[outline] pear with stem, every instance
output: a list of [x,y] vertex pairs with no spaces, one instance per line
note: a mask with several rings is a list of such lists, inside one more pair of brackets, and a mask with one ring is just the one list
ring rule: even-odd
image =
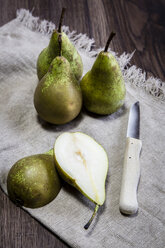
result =
[[125,95],[126,91],[124,82],[121,70],[119,65],[116,59],[108,50],[109,45],[111,41],[115,34],[112,32],[109,37],[104,50],[100,52],[93,65],[91,70],[87,72],[80,82],[80,86],[82,90],[83,97],[83,101],[84,105],[88,111],[98,114],[102,115],[106,115],[111,114],[117,111],[124,103]]
[[81,109],[82,105],[82,95],[80,87],[71,68],[70,64],[66,58],[62,54],[62,35],[58,35],[58,46],[59,56],[56,56],[53,60],[50,66],[48,71],[38,84],[35,91],[34,98],[34,105],[40,117],[44,120],[50,123],[55,124],[64,124],[74,119],[79,113]]
[[38,58],[37,63],[37,73],[39,80],[46,74],[53,59],[59,55],[59,50],[58,39],[59,35],[61,35],[62,43],[62,53],[65,58],[69,61],[71,69],[77,80],[81,78],[83,70],[83,65],[81,57],[76,49],[68,37],[63,31],[62,33],[62,25],[65,9],[64,7],[62,10],[58,30],[54,30],[52,34],[50,39],[49,44],[46,48],[43,49]]
[[64,180],[73,186],[81,192],[85,196],[96,204],[94,212],[91,218],[88,222],[84,227],[86,229],[89,227],[97,212],[100,206],[104,204],[105,198],[105,182],[108,170],[108,158],[106,153],[102,146],[97,143],[94,139],[84,133],[78,132],[73,133],[65,132],[58,137],[55,142],[54,148],[54,152],[56,167],[59,173]]

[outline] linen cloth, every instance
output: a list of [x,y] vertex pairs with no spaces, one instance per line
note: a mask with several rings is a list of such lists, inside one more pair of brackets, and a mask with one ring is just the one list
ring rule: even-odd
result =
[[[36,71],[36,64],[37,58],[42,49],[48,45],[50,35],[55,25],[46,21],[41,21],[26,10],[20,10],[17,14],[17,18],[0,28],[0,136],[1,140],[0,157],[0,183],[3,190],[7,194],[6,181],[8,171],[15,162],[23,157],[46,152],[53,147],[56,137],[63,132],[81,131],[91,136],[104,147],[108,155],[109,163],[109,169],[106,184],[106,202],[99,210],[96,218],[87,231],[83,227],[92,215],[95,205],[66,183],[56,198],[49,204],[41,208],[35,209],[25,208],[28,212],[72,247],[106,248],[110,247],[117,248],[139,247],[148,248],[165,248],[165,170],[165,141],[164,122],[165,118],[164,83],[157,79],[152,78],[146,79],[145,72],[129,64],[132,55],[124,53],[119,57],[113,52],[117,58],[122,69],[126,85],[127,93],[124,106],[115,114],[101,117],[91,114],[84,110],[80,114],[76,119],[65,125],[52,125],[43,121],[38,117],[33,104],[33,95],[38,81]],[[126,136],[129,108],[136,101],[140,101],[141,119],[140,137],[142,141],[142,151],[140,160],[141,166],[141,177],[138,192],[139,211],[137,215],[130,217],[123,216],[119,210],[119,200]],[[101,49],[91,51],[91,45],[95,42],[84,35],[69,31],[69,27],[62,27],[79,51],[84,65],[84,74],[91,68],[96,56]]]

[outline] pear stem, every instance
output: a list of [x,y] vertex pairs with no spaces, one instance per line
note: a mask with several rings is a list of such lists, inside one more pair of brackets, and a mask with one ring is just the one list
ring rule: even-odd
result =
[[84,227],[84,229],[88,229],[91,223],[96,215],[97,212],[99,208],[99,206],[97,203],[96,205],[92,216],[88,222]]
[[60,20],[58,28],[58,32],[61,33],[61,29],[64,16],[64,15],[66,8],[62,8],[61,17],[60,15]]
[[43,154],[49,155],[52,155],[53,157],[54,151],[53,147],[52,149],[51,149],[48,151]]
[[115,32],[114,34],[113,30],[110,34],[109,38],[108,39],[105,47],[104,52],[107,52],[109,46],[111,41],[116,34]]
[[59,56],[61,56],[61,52],[62,48],[61,50],[62,46],[62,42],[61,35],[62,37],[61,33],[58,37],[59,49]]

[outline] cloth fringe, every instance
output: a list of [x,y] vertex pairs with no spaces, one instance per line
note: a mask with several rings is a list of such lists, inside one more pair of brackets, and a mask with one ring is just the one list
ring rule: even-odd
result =
[[[130,61],[133,56],[135,51],[131,54],[124,52],[122,55],[118,56],[118,54],[113,51],[109,50],[115,56],[118,61],[120,66],[123,73],[124,79],[126,83],[129,83],[142,88],[147,92],[156,98],[162,101],[165,101],[165,83],[160,80],[160,79],[152,77],[147,77],[146,72],[139,68],[134,65],[131,66]],[[40,20],[39,17],[34,17],[30,11],[23,9],[18,9],[17,12],[17,19],[24,25],[31,30],[39,32],[50,37],[52,32],[56,27],[56,25],[46,20]],[[77,34],[76,31],[70,31],[68,26],[63,26],[63,32],[65,32],[78,50],[80,50],[85,53],[90,57],[96,57],[99,52],[103,50],[102,48],[96,49],[95,46],[95,40],[90,38],[85,34]]]

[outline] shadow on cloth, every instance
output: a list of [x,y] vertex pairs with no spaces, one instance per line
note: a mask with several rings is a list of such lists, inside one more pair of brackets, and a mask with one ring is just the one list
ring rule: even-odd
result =
[[51,132],[53,132],[68,131],[78,126],[79,124],[83,119],[84,118],[82,112],[80,112],[78,116],[75,119],[68,123],[64,124],[60,124],[58,125],[49,123],[40,118],[39,115],[36,115],[37,121],[42,127],[43,128],[48,131]]
[[82,111],[84,114],[96,119],[100,119],[104,121],[108,121],[116,119],[120,117],[124,114],[125,114],[127,110],[125,104],[120,108],[115,112],[115,113],[107,115],[101,115],[90,112],[84,107],[83,107]]
[[[81,226],[82,224],[82,228],[88,222],[91,217],[95,208],[95,204],[86,197],[75,188],[67,183],[63,181],[63,189],[68,195],[70,194],[75,198],[79,200],[82,204],[89,208],[92,212],[92,214],[90,212],[89,217],[87,214],[86,217],[86,223],[80,223]],[[101,205],[103,206],[100,206],[96,216],[95,217],[90,227],[89,226],[89,231],[87,231],[87,235],[90,236],[95,228],[95,227],[97,224],[101,215],[104,211],[105,209],[105,205]]]

